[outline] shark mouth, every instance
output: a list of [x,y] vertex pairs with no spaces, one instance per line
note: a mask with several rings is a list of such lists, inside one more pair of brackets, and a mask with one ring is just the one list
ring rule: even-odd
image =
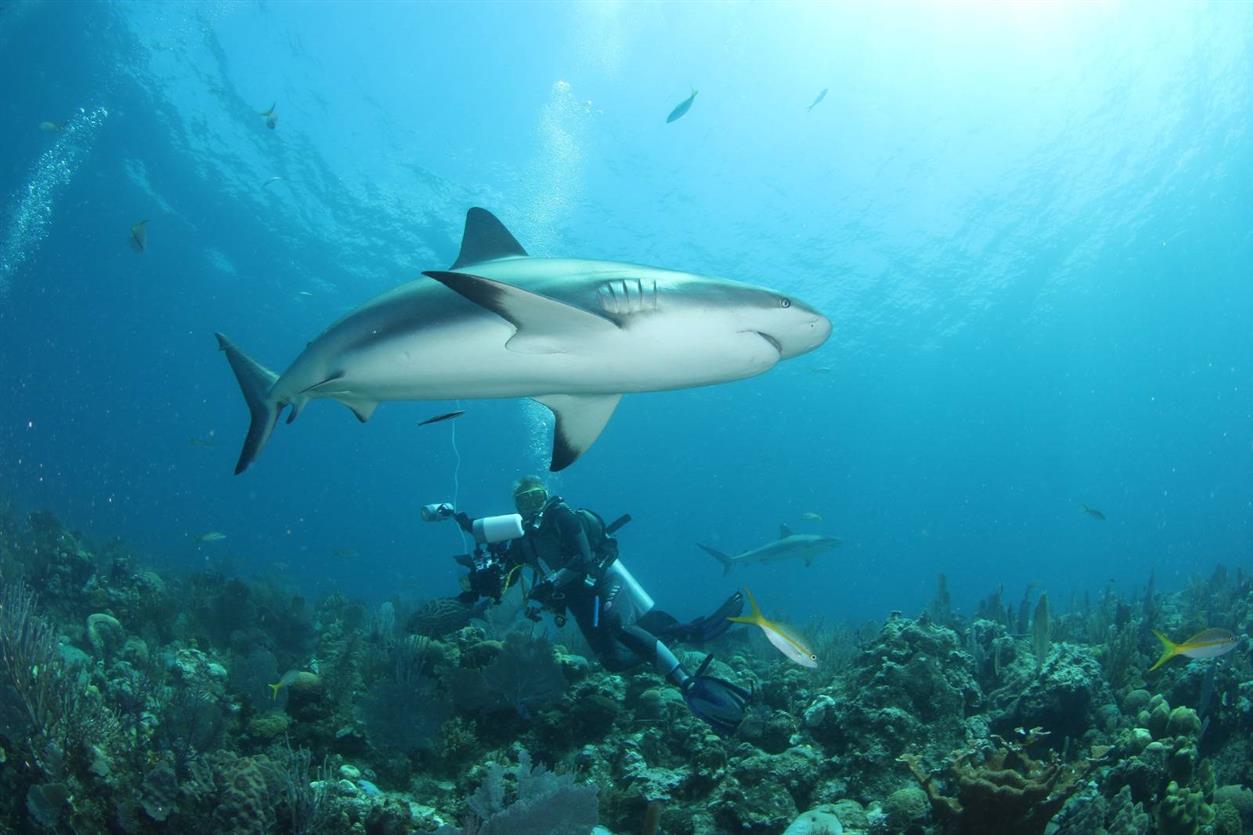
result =
[[755,333],[771,345],[782,358],[783,353],[783,349],[780,342],[772,336],[764,332],[756,331]]

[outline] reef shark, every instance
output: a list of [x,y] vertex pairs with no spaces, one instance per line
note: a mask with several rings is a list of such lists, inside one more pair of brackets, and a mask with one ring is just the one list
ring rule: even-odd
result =
[[717,559],[723,566],[725,575],[736,565],[758,563],[769,563],[801,558],[808,567],[815,557],[840,545],[841,541],[834,537],[811,534],[796,534],[786,525],[781,525],[779,539],[753,549],[734,555],[729,555],[708,546],[697,543],[699,547]]
[[497,218],[485,209],[469,209],[459,255],[448,270],[431,271],[374,299],[334,323],[309,344],[281,376],[258,364],[220,333],[215,335],[237,378],[252,418],[235,471],[240,474],[254,461],[287,406],[291,423],[311,399],[328,398],[344,403],[364,423],[382,401],[530,397],[550,408],[556,419],[550,470],[559,471],[574,462],[598,438],[623,394],[691,388],[752,377],[823,344],[831,332],[831,322],[812,307],[774,290],[702,275],[611,261],[531,257]]

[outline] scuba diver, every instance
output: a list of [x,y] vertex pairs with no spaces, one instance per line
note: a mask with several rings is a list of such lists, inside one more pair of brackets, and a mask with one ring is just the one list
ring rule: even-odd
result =
[[708,654],[694,674],[687,671],[662,639],[700,643],[721,635],[732,624],[727,618],[740,614],[744,598],[737,592],[710,615],[683,624],[655,607],[652,599],[619,560],[617,543],[611,535],[631,518],[627,515],[608,525],[592,510],[573,509],[558,496],[550,495],[542,479],[527,475],[516,482],[513,489],[514,504],[523,521],[524,535],[510,542],[505,562],[510,568],[502,587],[508,588],[512,575],[523,565],[530,566],[539,579],[527,594],[527,599],[552,612],[560,626],[569,612],[602,664],[611,671],[620,671],[650,661],[659,673],[679,689],[692,712],[720,734],[729,736],[739,726],[752,693],[706,672],[714,656]]

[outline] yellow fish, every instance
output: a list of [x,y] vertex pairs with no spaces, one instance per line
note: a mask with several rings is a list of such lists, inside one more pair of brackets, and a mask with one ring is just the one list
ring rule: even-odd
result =
[[769,641],[791,661],[808,668],[816,668],[818,664],[816,655],[784,626],[768,620],[764,617],[755,599],[749,590],[745,587],[745,593],[751,607],[751,615],[727,618],[733,622],[757,625],[762,629]]
[[1234,649],[1239,639],[1232,633],[1224,629],[1212,628],[1197,633],[1181,643],[1176,644],[1160,631],[1152,630],[1163,646],[1162,655],[1149,670],[1150,673],[1178,655],[1182,655],[1192,658],[1213,658],[1221,656]]
[[267,685],[272,691],[272,699],[277,700],[280,690],[293,684],[301,678],[304,674],[302,671],[291,669],[284,674],[277,683]]
[[226,535],[217,531],[211,531],[202,534],[198,537],[198,541],[202,543],[210,543],[217,542],[227,539]]

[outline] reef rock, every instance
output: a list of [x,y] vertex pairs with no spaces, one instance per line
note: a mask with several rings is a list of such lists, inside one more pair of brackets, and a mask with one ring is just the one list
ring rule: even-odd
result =
[[821,805],[807,811],[794,820],[784,831],[783,835],[843,835],[844,828],[833,807],[828,805]]
[[1057,740],[1081,738],[1093,725],[1094,713],[1099,706],[1114,702],[1099,663],[1089,648],[1071,644],[1057,644],[1041,668],[1022,673],[1023,677],[1013,681],[998,695],[997,701],[1005,705],[992,722],[993,728],[1004,734],[1015,728],[1043,728]]

